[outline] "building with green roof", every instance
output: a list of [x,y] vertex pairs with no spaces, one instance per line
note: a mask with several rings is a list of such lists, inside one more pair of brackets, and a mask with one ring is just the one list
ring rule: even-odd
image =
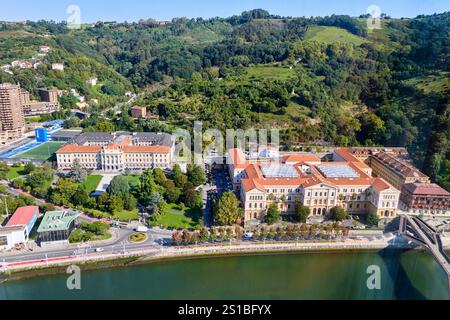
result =
[[82,212],[68,210],[66,211],[55,211],[47,212],[44,216],[41,222],[37,231],[38,233],[38,240],[42,247],[47,244],[63,244],[68,243],[69,236],[72,231],[78,224],[78,219]]

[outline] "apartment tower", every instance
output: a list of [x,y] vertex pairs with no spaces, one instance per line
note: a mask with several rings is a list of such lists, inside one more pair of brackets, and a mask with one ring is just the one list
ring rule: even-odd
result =
[[5,144],[9,140],[20,138],[24,134],[25,124],[24,115],[21,103],[21,89],[19,85],[15,85],[6,83],[4,84],[0,84],[0,143]]

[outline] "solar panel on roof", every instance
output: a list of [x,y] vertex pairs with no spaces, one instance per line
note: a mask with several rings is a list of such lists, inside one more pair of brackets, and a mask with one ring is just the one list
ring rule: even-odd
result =
[[316,167],[328,178],[358,178],[359,176],[350,166],[346,165],[320,165]]
[[298,174],[294,166],[290,165],[277,165],[271,164],[273,165],[265,165],[261,166],[261,168],[263,175],[267,178],[297,178]]

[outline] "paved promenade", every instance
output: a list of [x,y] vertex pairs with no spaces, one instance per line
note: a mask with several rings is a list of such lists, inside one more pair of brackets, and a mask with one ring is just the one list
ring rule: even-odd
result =
[[244,242],[246,241],[206,245],[178,246],[180,247],[155,245],[132,248],[110,252],[97,252],[81,253],[77,255],[70,254],[63,256],[23,261],[14,261],[3,263],[0,272],[10,271],[28,270],[45,267],[65,265],[89,262],[111,260],[130,257],[139,257],[139,261],[147,261],[171,258],[176,258],[217,255],[272,252],[290,252],[294,251],[303,252],[326,251],[365,250],[379,250],[390,246],[398,248],[407,248],[412,246],[408,242],[403,241],[399,238],[392,237],[391,239],[379,239],[371,241],[365,240],[356,240],[348,239],[344,241],[327,242]]

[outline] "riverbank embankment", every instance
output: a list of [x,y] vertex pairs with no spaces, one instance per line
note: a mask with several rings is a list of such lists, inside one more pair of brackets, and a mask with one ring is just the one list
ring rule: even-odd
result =
[[[79,265],[83,270],[106,268],[148,263],[172,259],[182,259],[233,255],[256,254],[325,252],[377,251],[388,248],[404,250],[418,248],[416,244],[410,243],[399,237],[386,238],[388,239],[364,240],[347,239],[343,241],[295,242],[244,242],[234,242],[217,244],[168,247],[158,246],[147,249],[139,249],[116,253],[94,253],[86,255],[54,258],[3,264],[1,268],[2,277],[9,280],[56,273],[64,273],[68,265]],[[450,248],[450,239],[445,240],[446,248]]]

